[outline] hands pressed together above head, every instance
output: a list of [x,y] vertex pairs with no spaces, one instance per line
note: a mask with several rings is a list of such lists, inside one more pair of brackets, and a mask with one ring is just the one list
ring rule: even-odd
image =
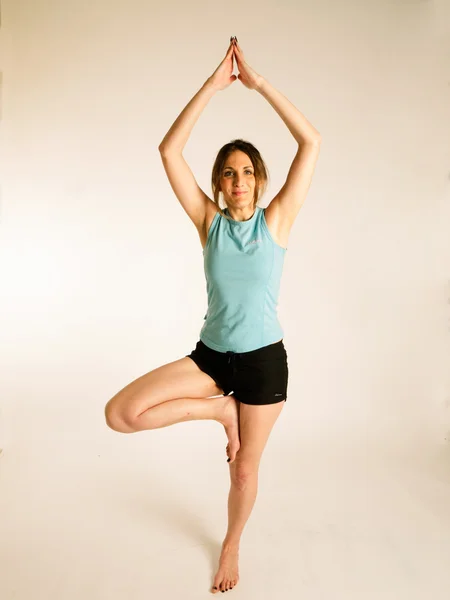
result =
[[[245,60],[243,52],[235,36],[230,37],[230,44],[225,57],[219,65],[213,74],[209,79],[210,83],[218,90],[223,90],[238,79],[249,89],[258,89],[262,82],[263,78],[252,69]],[[233,59],[235,60],[239,71],[239,76],[233,75]]]

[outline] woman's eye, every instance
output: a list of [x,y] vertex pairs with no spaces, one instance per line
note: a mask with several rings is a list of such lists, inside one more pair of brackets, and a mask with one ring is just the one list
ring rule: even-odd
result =
[[[252,171],[248,170],[246,170],[245,173],[249,173],[247,174],[251,175],[253,174]],[[223,174],[225,175],[223,176],[227,177],[227,176],[232,174],[231,172],[227,172]]]

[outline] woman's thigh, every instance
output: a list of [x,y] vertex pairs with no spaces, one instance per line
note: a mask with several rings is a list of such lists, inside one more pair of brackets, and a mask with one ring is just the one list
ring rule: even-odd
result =
[[[274,404],[256,405],[252,405],[239,403],[239,423],[240,447],[236,459],[236,464],[243,463],[251,467],[258,467],[262,454],[274,425],[285,405],[285,400]],[[235,400],[240,400],[237,396]]]
[[169,400],[181,398],[205,398],[223,394],[223,390],[219,388],[213,379],[201,370],[191,358],[185,357],[161,366],[141,376],[127,385],[108,401],[105,410],[107,419],[130,417],[136,416],[153,406]]

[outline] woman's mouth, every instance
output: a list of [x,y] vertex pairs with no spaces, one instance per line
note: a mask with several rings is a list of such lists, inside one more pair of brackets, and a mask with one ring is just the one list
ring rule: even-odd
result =
[[233,195],[238,195],[238,196],[242,195],[246,193],[245,191],[241,191],[237,192],[233,192]]

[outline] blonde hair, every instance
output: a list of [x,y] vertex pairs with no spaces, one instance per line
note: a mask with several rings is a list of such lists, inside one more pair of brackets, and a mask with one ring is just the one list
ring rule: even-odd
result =
[[262,158],[260,153],[251,143],[241,139],[235,139],[222,147],[217,154],[212,171],[211,182],[213,194],[213,200],[222,216],[226,218],[229,218],[223,211],[219,205],[220,181],[224,166],[230,154],[237,150],[244,152],[250,159],[253,165],[255,180],[255,186],[253,202],[253,210],[266,189],[269,177],[267,168]]

